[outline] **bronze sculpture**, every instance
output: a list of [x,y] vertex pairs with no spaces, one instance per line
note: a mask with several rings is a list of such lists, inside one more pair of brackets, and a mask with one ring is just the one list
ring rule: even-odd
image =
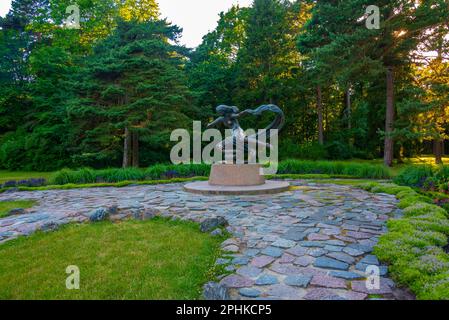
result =
[[[263,147],[268,149],[272,148],[270,144],[260,141],[259,142],[260,132],[250,135],[246,135],[244,130],[240,126],[238,119],[243,116],[248,114],[258,116],[265,112],[272,112],[276,114],[275,119],[262,131],[267,137],[271,137],[272,130],[280,130],[283,126],[285,122],[285,116],[282,110],[277,106],[273,104],[269,104],[267,105],[263,105],[253,110],[249,109],[239,112],[239,109],[235,106],[220,105],[215,109],[221,116],[207,126],[209,128],[222,124],[232,132],[231,136],[218,143],[216,147],[217,150],[224,153],[226,160],[232,159],[233,164],[237,162],[237,156],[238,152],[242,152],[248,154],[248,158],[252,158],[255,159],[255,146]],[[253,145],[253,148],[248,147]],[[229,156],[226,156],[227,152]],[[242,162],[247,163],[247,161]]]

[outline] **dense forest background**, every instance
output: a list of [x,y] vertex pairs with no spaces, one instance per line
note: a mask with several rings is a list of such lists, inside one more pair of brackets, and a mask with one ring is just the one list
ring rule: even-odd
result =
[[[77,0],[81,15],[81,29],[68,29],[64,23],[71,0],[13,0],[11,10],[0,22],[0,167],[11,170],[53,170],[65,167],[95,167],[143,166],[169,161],[171,131],[176,128],[192,129],[192,120],[209,121],[214,115],[215,106],[221,104],[237,105],[242,109],[269,103],[278,104],[286,112],[287,124],[281,134],[280,157],[312,159],[384,158],[386,165],[417,154],[434,153],[437,163],[448,148],[449,131],[449,6],[447,0],[411,1],[400,0],[382,1],[347,0],[341,1],[301,1],[255,0],[250,8],[233,7],[220,15],[217,28],[205,36],[199,48],[189,49],[178,44],[182,29],[159,18],[158,6],[155,0]],[[366,7],[373,4],[380,7],[380,29],[368,29],[365,24]],[[248,119],[242,126],[259,126],[268,119]]]

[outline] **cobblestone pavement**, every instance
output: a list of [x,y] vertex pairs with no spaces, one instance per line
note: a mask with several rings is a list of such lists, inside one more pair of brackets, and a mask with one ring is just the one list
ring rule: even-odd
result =
[[[388,275],[386,266],[382,266],[371,252],[380,235],[386,231],[385,223],[388,218],[401,215],[394,196],[383,194],[373,194],[348,186],[328,184],[317,184],[299,180],[291,182],[294,190],[275,195],[239,196],[205,196],[184,192],[181,184],[146,186],[131,186],[123,188],[99,188],[6,193],[0,194],[0,201],[24,199],[36,199],[39,203],[24,214],[0,219],[0,243],[22,235],[27,235],[37,230],[51,230],[64,223],[88,220],[89,213],[98,208],[118,206],[120,212],[112,219],[122,219],[132,213],[150,211],[164,216],[200,222],[207,218],[222,216],[229,222],[228,229],[233,236],[222,244],[225,254],[216,264],[224,264],[231,274],[221,279],[220,284],[228,288],[232,299],[348,299],[352,300],[374,298],[398,299],[411,298],[406,292],[396,287]],[[366,268],[373,265],[379,266],[381,276],[380,289],[369,290],[366,285]]]

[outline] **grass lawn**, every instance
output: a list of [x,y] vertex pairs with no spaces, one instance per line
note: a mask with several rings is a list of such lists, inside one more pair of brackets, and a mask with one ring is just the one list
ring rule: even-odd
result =
[[[142,222],[132,221],[118,223],[104,222],[92,224],[74,224],[68,225],[57,231],[49,233],[38,233],[26,238],[20,238],[0,245],[0,299],[197,299],[201,297],[201,286],[214,277],[214,263],[219,254],[219,246],[223,239],[213,237],[206,233],[201,233],[197,224],[160,219]],[[70,265],[77,265],[80,271],[80,290],[66,290],[66,268]]]
[[35,202],[37,201],[29,200],[21,200],[17,201],[0,201],[0,218],[1,218],[5,217],[8,212],[12,209],[21,208],[25,208],[23,209],[30,208],[37,203]]
[[32,178],[43,178],[47,179],[51,176],[52,172],[40,172],[18,171],[12,171],[0,170],[0,183],[3,183],[10,180],[24,180]]

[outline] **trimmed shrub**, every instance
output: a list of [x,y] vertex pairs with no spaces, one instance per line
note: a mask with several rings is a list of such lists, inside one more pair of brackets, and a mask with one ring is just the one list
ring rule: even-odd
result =
[[134,168],[125,168],[123,169],[106,169],[97,171],[95,177],[95,182],[111,182],[109,183],[124,181],[137,181],[145,179],[145,175],[142,169]]
[[164,165],[161,164],[152,166],[147,169],[131,168],[118,169],[118,168],[95,170],[89,168],[85,168],[78,170],[63,169],[53,174],[49,181],[49,184],[57,185],[72,184],[106,183],[112,183],[126,181],[161,180],[179,178],[185,178],[199,176],[208,176],[210,171],[210,165],[202,164],[180,165]]
[[400,192],[396,194],[396,196],[399,200],[400,199],[407,197],[414,196],[418,195],[418,193],[409,187],[405,187],[409,189]]
[[179,177],[209,176],[211,166],[207,164],[200,164],[178,165],[167,165],[159,164],[150,167],[145,170],[145,177],[150,180],[157,179],[167,179]]
[[384,193],[389,194],[396,195],[402,192],[414,192],[410,187],[400,186],[393,184],[375,184],[371,189],[372,192],[379,193]]
[[394,179],[394,181],[396,184],[414,187],[422,187],[427,179],[433,176],[432,167],[427,165],[418,165],[416,166],[409,166],[402,170],[400,172]]
[[[178,165],[168,164],[157,164],[146,169],[132,168],[120,169],[114,168],[110,169],[96,170],[89,168],[84,168],[76,170],[63,169],[53,174],[49,181],[49,184],[56,185],[72,184],[109,183],[124,181],[163,180],[176,178],[207,177],[210,173],[211,166],[207,164],[182,164]],[[319,177],[318,175],[336,176],[350,178],[358,178],[381,179],[390,177],[390,172],[388,168],[382,165],[375,165],[359,163],[323,161],[293,160],[287,160],[279,163],[278,170],[278,175],[294,175],[299,174]]]
[[398,205],[399,208],[403,209],[422,202],[427,203],[432,203],[432,200],[429,198],[425,196],[419,195],[411,195],[413,196],[409,196],[402,198]]
[[436,170],[434,175],[438,180],[443,181],[449,181],[449,166],[441,165]]

